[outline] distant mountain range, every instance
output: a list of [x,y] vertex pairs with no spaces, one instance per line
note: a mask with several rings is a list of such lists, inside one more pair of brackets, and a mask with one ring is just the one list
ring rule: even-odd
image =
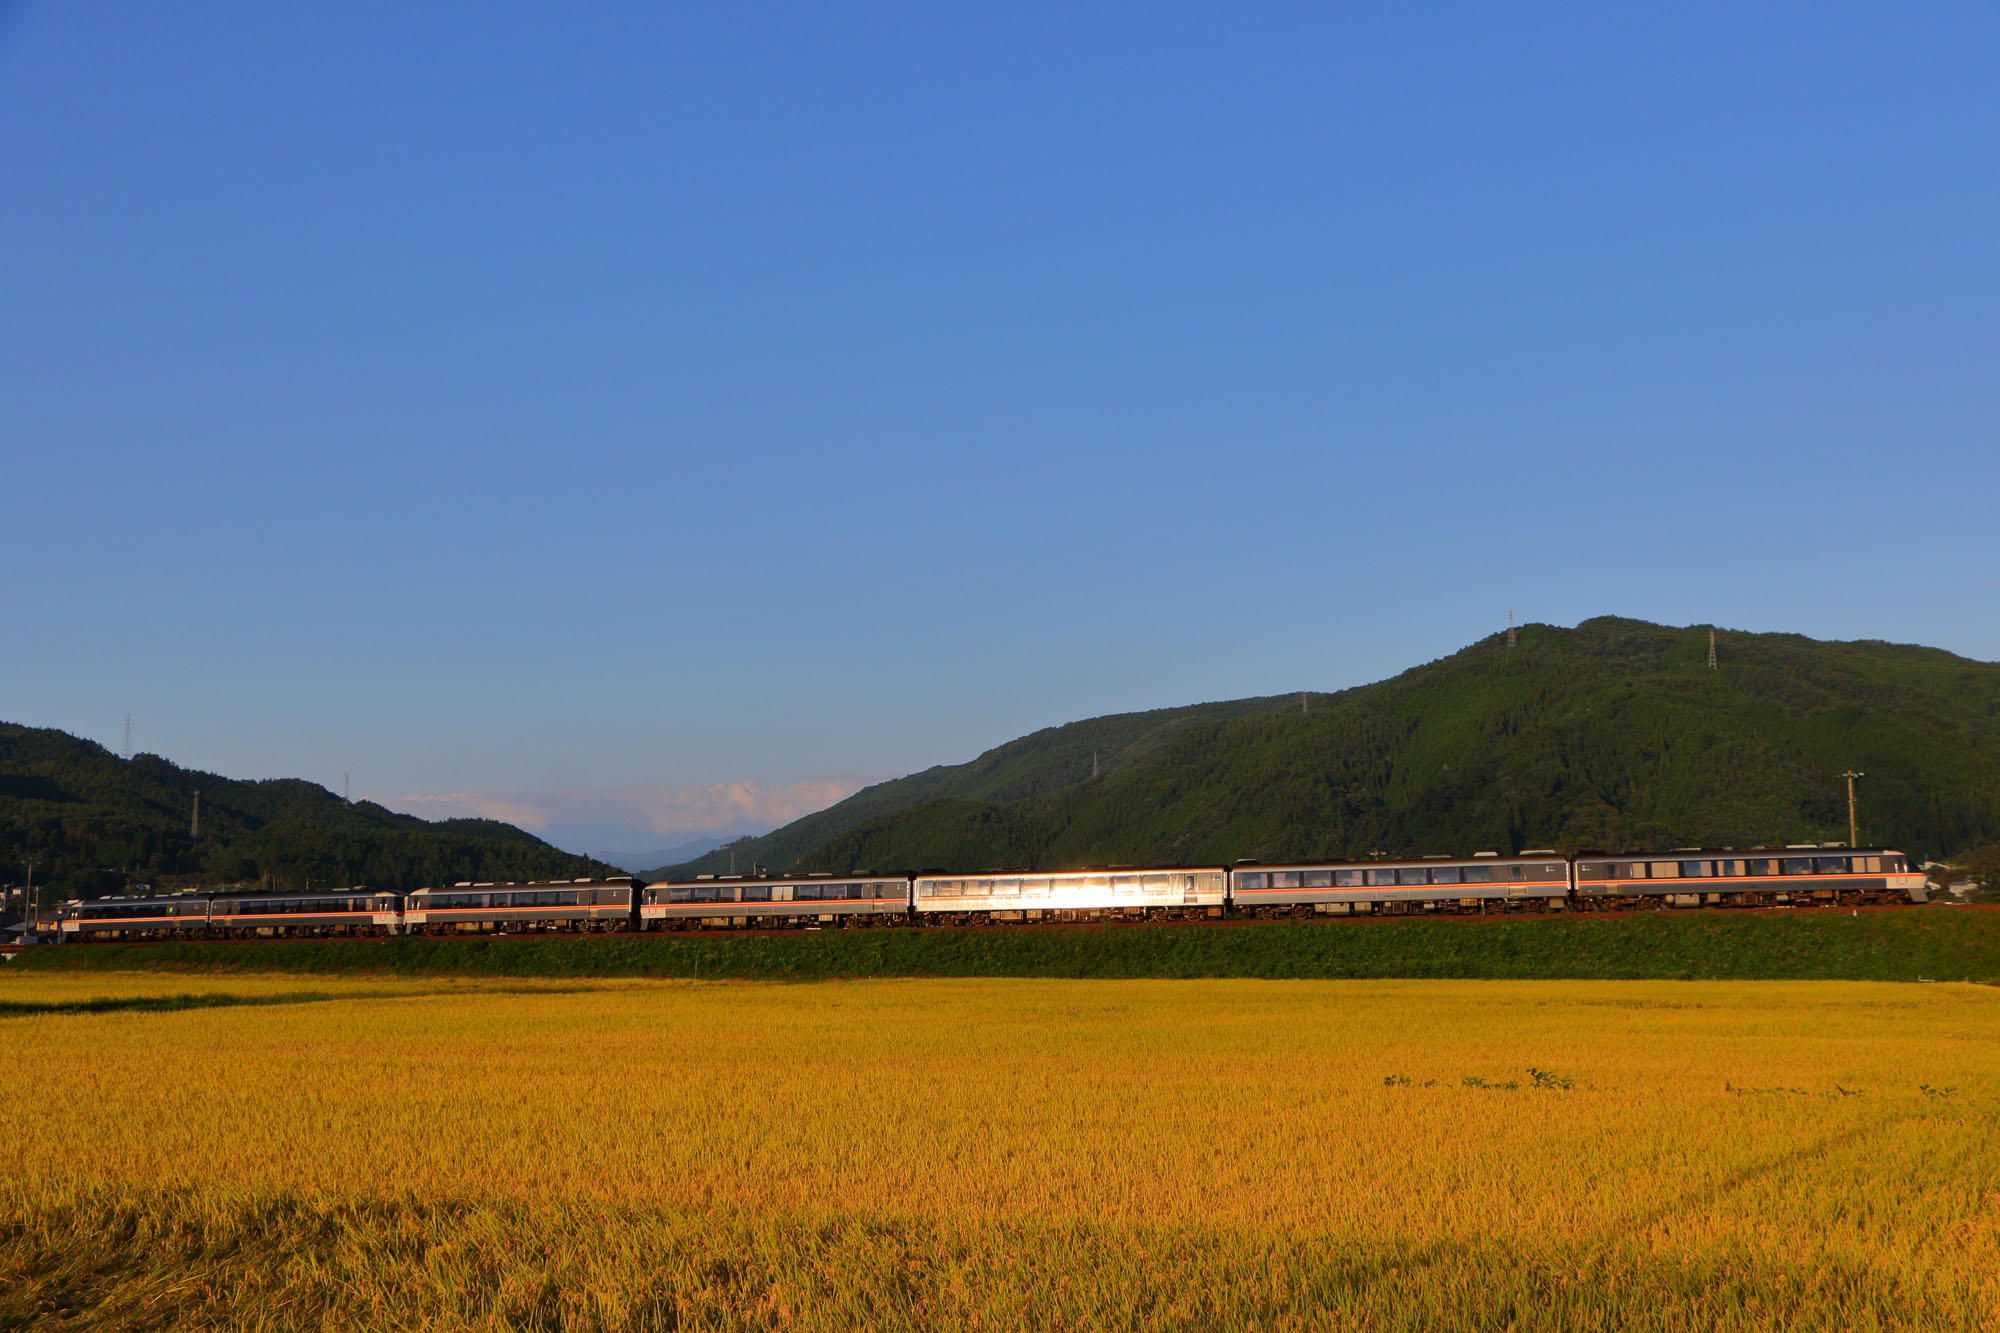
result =
[[[1526,847],[1641,849],[1847,839],[1844,771],[1860,770],[1861,837],[1929,857],[2000,840],[2000,667],[1924,647],[1727,631],[1718,635],[1718,667],[1707,667],[1708,630],[1601,617],[1569,629],[1529,624],[1512,647],[1503,633],[1385,681],[1332,694],[1290,695],[1104,717],[1043,730],[961,763],[886,782],[734,849],[736,866],[807,870],[1039,867],[1519,850]],[[685,875],[727,870],[726,852],[655,872]]]
[[[319,785],[299,780],[240,781],[186,769],[147,753],[125,760],[101,746],[60,731],[0,723],[0,878],[20,883],[32,858],[38,885],[83,876],[78,885],[105,891],[124,879],[147,882],[268,883],[287,889],[363,883],[399,891],[456,880],[528,880],[613,873],[613,866],[560,851],[512,825],[480,818],[431,822],[365,801],[350,803]],[[195,792],[200,792],[199,834],[193,832]]]
[[[733,839],[710,836],[704,836],[666,847],[640,852],[615,851],[586,847],[584,854],[638,874],[655,866],[683,863],[698,858],[724,845]],[[557,836],[557,831],[551,830],[551,836]]]

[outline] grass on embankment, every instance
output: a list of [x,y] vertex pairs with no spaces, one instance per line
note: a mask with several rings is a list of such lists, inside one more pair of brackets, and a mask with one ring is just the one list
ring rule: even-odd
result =
[[896,928],[745,935],[537,936],[68,946],[25,950],[13,968],[54,969],[343,972],[539,977],[641,976],[795,980],[868,977],[1617,979],[2000,980],[2000,912],[1935,907],[1864,914],[1649,913],[1608,917],[1542,917],[1487,921],[1422,919],[1201,926],[1122,925],[1072,928]]

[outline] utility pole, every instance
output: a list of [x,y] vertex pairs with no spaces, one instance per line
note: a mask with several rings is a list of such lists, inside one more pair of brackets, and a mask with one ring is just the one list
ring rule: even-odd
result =
[[1864,773],[1850,770],[1840,775],[1846,779],[1850,828],[1849,848],[1858,847],[1858,825],[1856,807],[1855,780],[1866,775]]
[[190,834],[191,841],[198,841],[199,831],[199,814],[200,792],[197,788],[193,794],[193,803]]
[[30,859],[28,863],[28,874],[23,907],[24,945],[33,941],[38,932],[38,907],[34,899],[33,877],[36,864],[36,860]]

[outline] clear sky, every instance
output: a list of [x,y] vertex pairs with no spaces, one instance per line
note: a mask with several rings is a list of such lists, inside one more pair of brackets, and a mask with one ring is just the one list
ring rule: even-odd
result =
[[0,3],[0,717],[122,742],[237,776],[301,775],[414,809],[503,808],[573,841],[767,825],[873,777],[959,760],[1031,729],[1098,713],[1376,680],[1521,619],[1568,623],[1596,614],[1921,642],[2000,659],[2000,10],[1989,3],[1610,6],[727,5]]

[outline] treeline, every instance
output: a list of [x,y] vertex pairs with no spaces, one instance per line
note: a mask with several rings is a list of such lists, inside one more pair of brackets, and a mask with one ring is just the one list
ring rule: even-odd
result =
[[[609,866],[559,851],[512,825],[486,820],[427,821],[368,802],[348,802],[317,784],[294,780],[244,782],[182,768],[151,754],[125,760],[94,743],[57,731],[0,723],[0,880],[23,883],[31,861],[42,901],[101,896],[144,882],[160,887],[254,885],[289,890],[356,883],[403,891],[445,881],[568,878],[613,872]],[[193,817],[199,791],[199,829]]]
[[[1861,838],[1940,858],[2000,841],[2000,668],[1928,648],[1728,632],[1720,636],[1718,668],[1707,669],[1707,632],[1605,618],[1570,629],[1528,625],[1510,649],[1502,634],[1385,682],[1285,707],[1190,721],[1131,761],[1015,799],[981,799],[934,781],[936,796],[849,822],[781,867],[841,871],[932,866],[951,869],[1157,862],[1199,863],[1554,848],[1563,851],[1847,840],[1844,771],[1861,770]],[[816,817],[823,827],[842,823],[838,806]]]

